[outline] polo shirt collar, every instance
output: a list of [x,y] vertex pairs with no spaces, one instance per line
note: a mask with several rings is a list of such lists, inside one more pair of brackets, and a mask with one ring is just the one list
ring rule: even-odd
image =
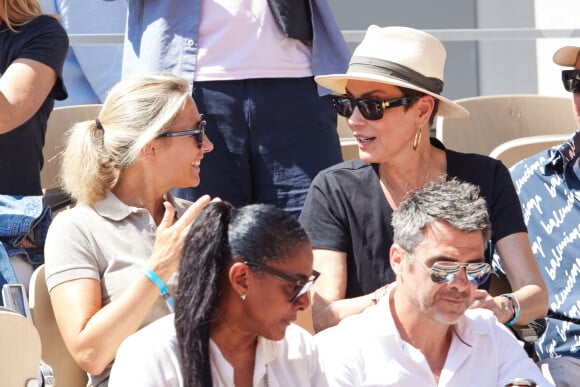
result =
[[[110,191],[107,191],[105,198],[94,204],[95,211],[101,216],[109,219],[113,221],[120,221],[128,217],[133,214],[145,211],[145,209],[128,205],[123,202],[114,194]],[[167,192],[164,196],[165,199],[175,205],[174,199],[171,193]]]

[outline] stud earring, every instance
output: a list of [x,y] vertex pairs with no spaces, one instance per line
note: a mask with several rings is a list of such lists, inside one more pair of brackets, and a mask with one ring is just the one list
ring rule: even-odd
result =
[[242,293],[240,296],[240,297],[244,302],[246,298],[246,293]]

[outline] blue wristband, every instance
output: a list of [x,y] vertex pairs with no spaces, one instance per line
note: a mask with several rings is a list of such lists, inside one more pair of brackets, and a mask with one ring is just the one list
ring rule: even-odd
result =
[[158,287],[160,291],[160,295],[164,298],[171,312],[175,311],[174,310],[174,298],[170,295],[166,285],[163,281],[154,271],[149,268],[143,268],[141,271],[148,279]]
[[[514,313],[514,317],[509,321],[504,324],[508,327],[509,327],[513,326],[518,320],[520,316],[521,310],[521,309],[519,301],[515,295],[511,293],[508,293],[500,295],[509,299],[512,306],[512,309]],[[515,309],[513,305],[515,300],[516,308],[515,306]]]

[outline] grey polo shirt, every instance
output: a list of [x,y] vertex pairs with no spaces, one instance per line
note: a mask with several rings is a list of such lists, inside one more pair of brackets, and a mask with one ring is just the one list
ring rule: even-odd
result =
[[[146,209],[129,206],[122,202],[110,191],[105,198],[92,207],[78,205],[57,215],[49,229],[45,246],[45,259],[47,283],[49,290],[66,281],[83,278],[92,278],[101,281],[102,303],[103,307],[121,294],[139,276],[143,275],[140,271],[152,253],[157,227],[151,215]],[[144,321],[143,326],[169,313],[167,307],[161,295],[148,316]],[[188,208],[191,202],[175,198],[167,193],[167,199],[174,204],[179,217]],[[175,274],[168,282],[169,291],[174,293],[177,277]]]

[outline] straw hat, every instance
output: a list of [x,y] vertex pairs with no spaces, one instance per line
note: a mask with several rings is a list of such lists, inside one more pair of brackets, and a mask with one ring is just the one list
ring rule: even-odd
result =
[[349,64],[346,74],[335,74],[318,76],[314,78],[318,84],[340,94],[345,94],[345,87],[348,80],[358,80],[378,82],[411,89],[430,95],[440,101],[437,115],[445,117],[465,117],[469,115],[468,111],[459,105],[439,95],[443,89],[443,74],[446,55],[446,51],[442,43],[431,35],[422,31],[406,27],[386,27],[382,28],[372,24],[368,29],[363,40],[355,50]]
[[572,46],[566,46],[559,49],[554,53],[553,58],[554,63],[563,66],[571,67],[575,67],[576,62],[578,55],[580,51],[580,47]]

